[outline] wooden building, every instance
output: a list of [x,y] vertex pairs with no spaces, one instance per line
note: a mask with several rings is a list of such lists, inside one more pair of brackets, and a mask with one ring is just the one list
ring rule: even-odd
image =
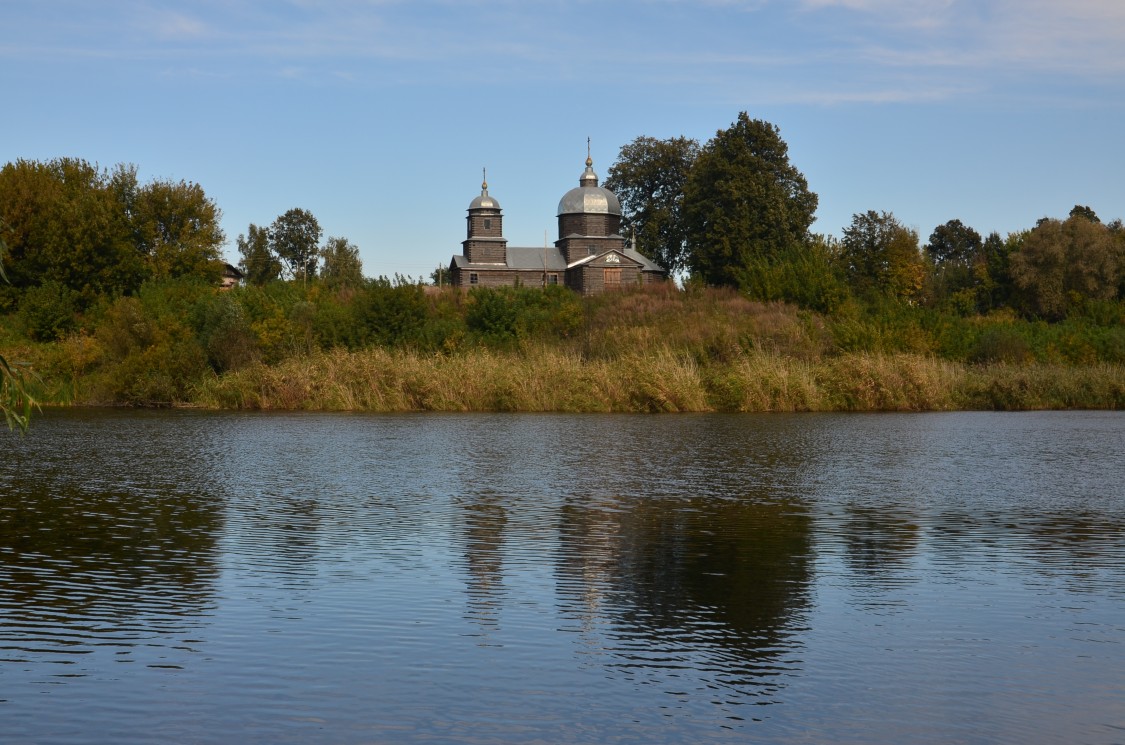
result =
[[469,205],[467,219],[467,238],[462,242],[463,254],[453,256],[450,267],[451,283],[455,287],[538,286],[562,284],[582,294],[593,294],[626,286],[665,281],[667,271],[631,247],[619,232],[621,224],[621,206],[615,194],[599,185],[589,157],[578,185],[564,194],[558,205],[559,236],[552,247],[509,247],[503,235],[503,215],[498,201],[488,193],[487,182],[482,183],[482,192]]

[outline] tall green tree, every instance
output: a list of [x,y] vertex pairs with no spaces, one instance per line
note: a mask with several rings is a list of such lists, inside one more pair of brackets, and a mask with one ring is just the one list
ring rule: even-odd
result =
[[321,274],[323,280],[330,286],[336,288],[357,288],[364,283],[359,247],[342,237],[329,237],[321,251],[323,262]]
[[218,280],[223,266],[221,249],[226,237],[220,227],[221,211],[197,183],[157,180],[140,187],[132,198],[129,218],[136,247],[145,260],[148,277],[158,280],[195,276],[212,282]]
[[978,310],[985,312],[1003,307],[1008,307],[1012,298],[1013,286],[1010,269],[1010,258],[1022,239],[1020,234],[1013,234],[1005,241],[995,230],[985,238],[982,244],[979,261],[973,267],[979,281],[977,286]]
[[[111,175],[81,159],[61,158],[46,162],[20,160],[0,168],[0,217],[4,222],[3,240],[8,244],[9,254],[6,265],[13,288],[20,290],[53,281],[75,292],[81,305],[90,304],[100,295],[132,292],[145,278],[144,261],[133,240],[127,209],[121,198],[121,172]],[[9,293],[6,304],[11,305],[14,299]]]
[[934,228],[924,249],[925,256],[932,262],[934,283],[934,294],[939,301],[961,293],[969,293],[971,304],[975,310],[976,300],[973,290],[980,282],[981,278],[974,268],[980,260],[983,244],[979,232],[955,219]]
[[861,293],[874,292],[909,302],[919,299],[925,277],[917,232],[901,224],[892,213],[868,211],[854,216],[851,225],[844,229],[839,248],[838,260],[845,275],[856,291]]
[[624,228],[635,234],[639,250],[672,273],[687,269],[686,235],[684,221],[684,189],[688,174],[699,152],[699,145],[696,140],[684,137],[661,140],[643,136],[622,147],[615,163],[610,168],[604,185],[616,194],[621,202]]
[[1080,217],[1094,223],[1101,223],[1101,221],[1094,210],[1088,206],[1082,205],[1075,205],[1071,210],[1068,217]]
[[1050,320],[1064,319],[1074,307],[1089,299],[1103,300],[1117,297],[1122,267],[1120,245],[1112,231],[1100,222],[1092,222],[1087,215],[1076,214],[1064,221],[1043,219],[1024,239],[1018,251],[1011,256],[1011,274],[1016,285],[1023,293],[1025,311]]
[[742,283],[742,272],[754,260],[779,258],[808,240],[818,201],[816,194],[810,191],[805,178],[789,161],[787,147],[776,126],[761,120],[753,120],[743,111],[729,129],[720,131],[702,148],[689,173],[684,188],[684,219],[689,266],[693,275],[711,284],[738,286]]
[[246,282],[251,285],[260,286],[280,278],[283,268],[281,262],[273,250],[268,228],[250,224],[246,235],[240,234],[237,239],[237,248],[240,255],[239,266],[245,277]]
[[271,249],[287,266],[291,277],[305,282],[316,276],[319,253],[318,249],[322,231],[318,221],[311,212],[298,208],[289,210],[274,221],[269,230]]

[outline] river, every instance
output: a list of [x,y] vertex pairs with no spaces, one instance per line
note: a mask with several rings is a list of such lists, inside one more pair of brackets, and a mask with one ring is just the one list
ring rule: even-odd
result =
[[0,741],[7,743],[1021,743],[1125,743],[1125,414],[1113,412],[743,415],[401,415],[65,410],[44,412],[26,437],[4,433],[0,473]]

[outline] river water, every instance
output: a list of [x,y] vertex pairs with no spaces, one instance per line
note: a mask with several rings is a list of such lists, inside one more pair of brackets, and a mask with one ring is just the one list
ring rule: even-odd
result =
[[7,743],[1125,743],[1125,414],[1114,412],[885,415],[378,415],[79,410],[46,412],[26,437],[4,433],[0,477],[0,741]]

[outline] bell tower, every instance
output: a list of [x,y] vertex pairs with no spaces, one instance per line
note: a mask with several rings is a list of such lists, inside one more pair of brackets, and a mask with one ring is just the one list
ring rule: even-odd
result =
[[467,212],[467,239],[462,242],[465,259],[470,263],[505,264],[507,259],[507,240],[503,237],[502,224],[502,212],[498,201],[488,193],[486,170],[483,175],[481,194],[472,201]]

